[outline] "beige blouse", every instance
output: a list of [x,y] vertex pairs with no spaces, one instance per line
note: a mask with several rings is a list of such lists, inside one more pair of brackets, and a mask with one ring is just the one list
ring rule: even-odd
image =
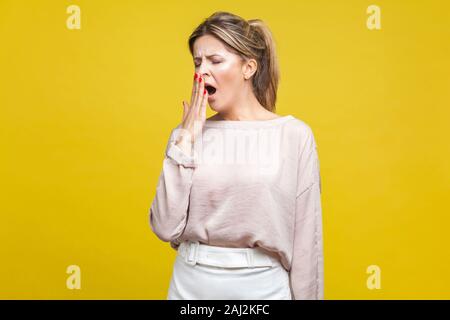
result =
[[289,273],[291,292],[294,299],[323,299],[324,291],[322,217],[321,200],[321,181],[316,141],[311,128],[304,122],[290,115],[259,121],[206,120],[200,139],[196,139],[193,155],[185,154],[174,142],[181,130],[181,124],[172,130],[168,141],[156,191],[150,210],[150,226],[158,238],[169,243],[176,251],[183,240],[197,241],[208,245],[240,248],[257,246],[278,259]]

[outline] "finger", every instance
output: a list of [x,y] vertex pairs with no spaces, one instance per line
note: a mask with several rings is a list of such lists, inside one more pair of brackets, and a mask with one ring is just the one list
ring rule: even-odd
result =
[[194,102],[192,106],[194,114],[195,116],[198,108],[197,106],[199,102],[200,94],[199,96],[200,90],[200,88],[203,81],[200,79],[202,79],[200,73],[198,79],[197,77],[196,87],[194,95]]
[[183,99],[182,105],[183,103],[183,114],[182,121],[184,122],[186,118],[189,108],[188,104]]
[[200,109],[203,97],[204,89],[205,91],[204,84],[204,80],[201,76],[199,79],[199,85],[197,94],[197,98],[195,106],[195,109],[194,111],[197,115]]
[[202,124],[206,119],[206,107],[208,99],[208,93],[205,88],[205,94],[204,92],[203,97],[201,105],[199,112],[199,116],[202,121]]
[[200,80],[200,75],[195,81],[193,97],[193,101],[191,105],[190,106],[195,109],[196,104],[198,100],[198,93],[200,85],[199,78]]
[[195,91],[196,85],[198,81],[197,82],[198,76],[197,72],[196,74],[195,72],[194,77],[192,88],[190,103],[190,106],[193,106],[193,104],[195,96]]

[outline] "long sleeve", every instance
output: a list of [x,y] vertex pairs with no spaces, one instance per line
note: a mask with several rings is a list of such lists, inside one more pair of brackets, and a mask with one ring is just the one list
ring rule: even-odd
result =
[[195,157],[185,154],[179,147],[174,144],[180,131],[180,124],[171,133],[166,149],[161,172],[159,178],[155,196],[150,209],[150,225],[152,230],[161,241],[169,242],[174,249],[177,249],[176,239],[182,234],[186,225],[188,212],[190,192],[191,190],[193,173],[197,165]]
[[293,250],[293,257],[291,269],[289,273],[290,277],[290,282],[294,300],[324,300],[324,273],[322,223],[321,190],[321,181],[318,154],[313,133],[309,127],[307,136],[300,149],[300,153],[298,173],[298,183],[296,199],[295,228]]

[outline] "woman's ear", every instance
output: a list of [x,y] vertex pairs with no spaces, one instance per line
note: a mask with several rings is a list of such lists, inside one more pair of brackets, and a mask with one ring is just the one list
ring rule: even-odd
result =
[[247,59],[247,60],[243,62],[242,70],[244,78],[245,79],[247,80],[251,78],[253,74],[257,71],[257,61],[254,59]]

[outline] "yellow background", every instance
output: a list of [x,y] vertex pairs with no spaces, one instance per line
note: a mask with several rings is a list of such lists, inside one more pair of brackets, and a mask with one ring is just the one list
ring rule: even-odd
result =
[[[208,1],[32,1],[0,0],[0,115],[1,148],[0,299],[165,299],[176,251],[153,235],[148,222],[148,213],[155,191],[169,131],[181,121],[183,99],[189,100],[194,68],[187,46],[188,36],[202,20],[217,10],[230,11],[247,19],[260,18],[267,22],[276,39],[281,72],[277,111],[281,115],[292,114],[313,127],[317,141],[322,174],[325,260],[325,299],[450,299],[449,137],[450,77],[450,6],[447,1],[228,1],[220,3]],[[81,290],[66,289],[66,268],[73,264],[81,267]],[[81,30],[68,30],[66,7],[75,3],[81,7]],[[381,7],[381,30],[368,30],[366,8],[372,3]],[[368,290],[366,269],[370,264],[381,267],[381,290]],[[215,113],[208,108],[207,117]]]

